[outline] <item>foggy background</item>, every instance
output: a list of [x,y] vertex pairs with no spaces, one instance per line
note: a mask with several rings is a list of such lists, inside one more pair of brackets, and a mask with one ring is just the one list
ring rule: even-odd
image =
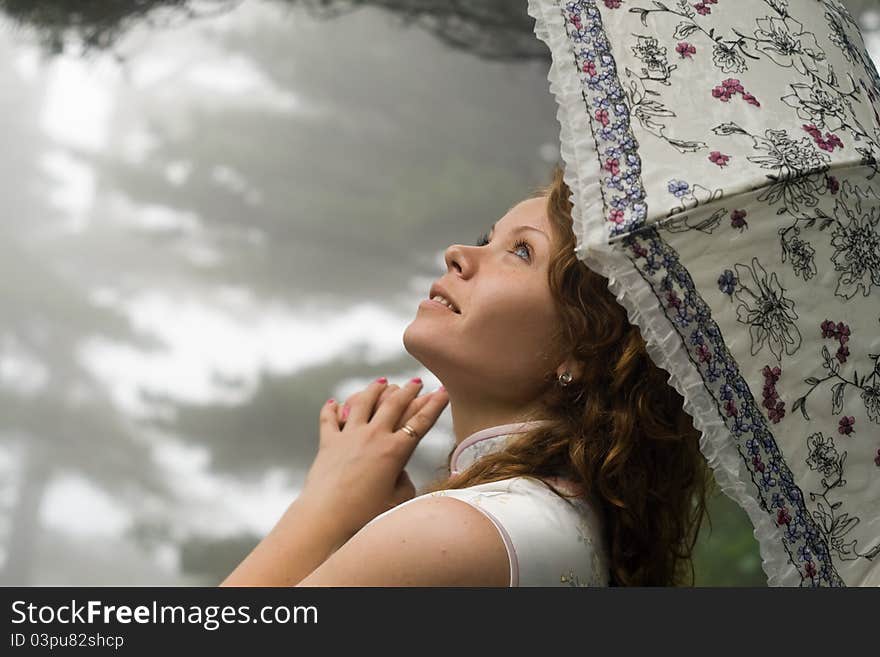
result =
[[[317,449],[319,408],[330,395],[341,400],[383,374],[398,384],[419,375],[431,391],[440,383],[403,349],[402,335],[432,283],[446,271],[442,253],[451,242],[471,243],[536,185],[545,184],[559,155],[556,104],[548,89],[549,51],[535,36],[525,1],[371,0],[159,0],[137,2],[0,0],[0,118],[4,137],[0,160],[3,205],[0,235],[0,583],[6,585],[214,585],[223,579],[272,526],[296,495]],[[726,497],[716,497],[700,538],[697,565],[698,585],[765,585],[758,551],[747,516]],[[417,488],[436,477],[453,441],[448,407],[407,466]],[[872,59],[880,56],[880,2],[848,0],[843,3],[860,21]]]

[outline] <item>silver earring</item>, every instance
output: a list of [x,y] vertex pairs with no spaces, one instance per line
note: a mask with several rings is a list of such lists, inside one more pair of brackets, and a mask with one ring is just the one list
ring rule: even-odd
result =
[[572,379],[572,375],[568,372],[563,372],[565,373],[559,375],[558,380],[560,386],[565,387],[571,383]]

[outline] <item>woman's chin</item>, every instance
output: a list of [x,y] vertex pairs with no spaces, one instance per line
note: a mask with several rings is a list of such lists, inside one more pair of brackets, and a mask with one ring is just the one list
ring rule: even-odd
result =
[[437,330],[430,327],[423,327],[421,320],[414,320],[405,330],[403,334],[403,344],[406,351],[426,368],[433,373],[444,368],[438,366],[443,362],[448,362],[441,344],[439,344]]

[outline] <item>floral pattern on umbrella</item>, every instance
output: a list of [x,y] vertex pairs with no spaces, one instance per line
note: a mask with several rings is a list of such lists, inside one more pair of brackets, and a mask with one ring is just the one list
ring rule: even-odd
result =
[[[880,386],[877,382],[880,329],[880,181],[875,181],[880,143],[880,77],[865,48],[858,24],[837,0],[715,0],[666,2],[633,0],[529,0],[537,36],[550,47],[552,62],[548,80],[557,100],[562,154],[574,202],[573,217],[579,258],[610,280],[608,285],[641,331],[657,365],[666,369],[702,435],[701,446],[722,489],[743,507],[753,522],[769,584],[789,586],[880,585]],[[838,343],[833,356],[827,341]]]

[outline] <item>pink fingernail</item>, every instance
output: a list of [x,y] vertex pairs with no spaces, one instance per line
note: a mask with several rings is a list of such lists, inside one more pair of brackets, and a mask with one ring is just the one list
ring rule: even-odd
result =
[[377,382],[382,383],[387,383],[388,379],[384,376],[377,379],[376,380]]
[[438,389],[438,391],[446,391],[445,386],[441,385]]
[[331,404],[335,402],[335,400],[334,398],[330,398],[326,403],[327,404]]
[[413,383],[420,384],[422,383],[422,381],[420,377],[415,377],[411,379],[412,384]]
[[348,406],[344,406],[341,416],[341,417],[343,421],[347,419],[348,415],[349,415],[350,409]]

